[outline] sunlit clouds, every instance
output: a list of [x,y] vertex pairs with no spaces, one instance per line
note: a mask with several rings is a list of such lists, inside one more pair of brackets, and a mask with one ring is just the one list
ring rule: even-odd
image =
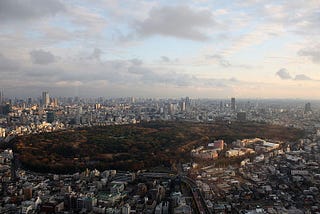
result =
[[51,1],[29,0],[25,1],[3,0],[0,4],[0,87],[7,95],[19,97],[36,96],[43,90],[50,90],[50,94],[58,96],[98,96],[113,97],[117,96],[172,97],[186,96],[212,98],[220,98],[236,96],[246,98],[307,98],[320,99],[320,54],[319,50],[320,28],[320,5],[318,1],[304,1],[300,0],[284,1],[230,1],[226,3],[222,1],[112,1]]

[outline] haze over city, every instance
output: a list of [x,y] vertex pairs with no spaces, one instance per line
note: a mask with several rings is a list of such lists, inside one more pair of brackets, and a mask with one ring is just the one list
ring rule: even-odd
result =
[[0,0],[0,213],[43,214],[72,214],[77,213],[100,214],[202,214],[225,213],[320,213],[320,0],[106,0]]
[[130,96],[153,97],[172,97],[187,96],[203,98],[222,98],[235,96],[239,98],[320,98],[319,70],[320,62],[319,30],[320,22],[320,5],[318,0],[264,1],[133,1],[126,0],[122,1],[109,0],[105,1],[83,1],[29,0],[25,1],[3,0],[0,4],[0,87],[8,97],[18,97],[39,96],[41,91],[48,90],[54,96],[96,96],[117,97]]

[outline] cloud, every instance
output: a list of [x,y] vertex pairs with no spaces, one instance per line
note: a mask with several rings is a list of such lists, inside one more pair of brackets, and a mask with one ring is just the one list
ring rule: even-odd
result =
[[230,56],[234,54],[242,51],[245,49],[262,44],[267,41],[270,40],[276,36],[281,35],[283,32],[283,27],[280,25],[276,23],[262,23],[252,30],[243,34],[237,35],[238,36],[233,36],[230,41],[230,45],[225,48],[221,51],[220,55],[226,56]]
[[103,51],[101,49],[97,48],[96,47],[93,51],[93,52],[88,58],[88,59],[92,59],[97,60],[99,61],[101,56],[103,53]]
[[246,69],[250,69],[254,68],[254,66],[245,64],[234,64],[232,63],[228,60],[222,55],[218,54],[213,54],[215,55],[206,55],[205,58],[207,60],[212,60],[222,67],[225,68],[237,68]]
[[146,75],[151,72],[149,69],[139,66],[131,66],[128,68],[128,72],[132,74],[142,75]]
[[173,59],[166,56],[161,56],[160,59],[160,63],[176,64],[180,61],[179,60],[178,58]]
[[56,61],[56,58],[51,52],[42,50],[34,50],[30,52],[30,55],[33,63],[35,64],[46,65],[52,63]]
[[133,58],[135,59],[131,59],[130,62],[134,65],[139,66],[143,64],[143,61],[139,59]]
[[3,71],[11,71],[15,70],[19,68],[19,63],[6,57],[1,54],[0,55],[0,72]]
[[71,19],[70,19],[72,23],[81,28],[80,29],[77,33],[83,34],[79,36],[89,37],[87,36],[94,37],[99,37],[107,25],[107,21],[104,15],[95,11],[90,8],[85,7],[76,5],[71,5],[68,7],[68,11]]
[[[71,64],[64,60],[63,64],[55,63],[49,66],[28,65],[27,68],[21,68],[17,75],[11,74],[5,79],[0,79],[0,84],[12,93],[16,93],[20,96],[37,96],[40,90],[48,90],[54,94],[66,96],[75,93],[79,96],[89,95],[92,96],[100,96],[101,92],[107,90],[112,92],[112,96],[123,96],[127,95],[134,96],[138,94],[142,96],[176,96],[181,92],[182,95],[189,94],[196,96],[199,91],[211,91],[211,93],[202,96],[209,96],[214,91],[218,93],[224,94],[228,91],[232,91],[234,87],[238,87],[244,83],[233,78],[229,79],[218,79],[214,78],[197,76],[183,71],[157,65],[155,66],[142,63],[140,59],[116,60],[109,60],[98,62],[78,59],[78,62],[71,61]],[[50,78],[47,77],[50,73]]]
[[135,28],[138,34],[143,37],[150,36],[159,35],[179,38],[198,41],[208,40],[209,39],[208,35],[204,31],[207,29],[216,25],[216,24],[213,18],[213,14],[208,10],[196,10],[189,7],[179,5],[181,6],[165,6],[158,8],[153,8],[149,13],[149,17],[144,20],[145,21],[136,22]]
[[302,56],[306,56],[310,58],[314,63],[320,63],[320,45],[318,45],[313,48],[309,48],[301,49],[298,53],[298,55]]
[[219,64],[220,66],[225,67],[230,67],[231,65],[231,63],[222,56],[218,54],[214,54],[216,55],[207,55],[206,58],[208,59],[212,59],[216,60]]
[[0,22],[13,21],[22,21],[31,19],[35,19],[40,17],[54,15],[57,13],[65,10],[65,6],[58,0],[22,0],[24,1],[18,0],[1,0],[0,3]]
[[294,80],[313,80],[311,78],[304,74],[299,74],[295,76]]
[[140,81],[144,84],[152,84],[150,85],[158,84],[162,84],[178,86],[190,86],[195,85],[196,78],[190,75],[189,75],[168,70],[160,72],[158,71],[153,71],[149,69],[148,72],[145,72],[142,77],[141,75]]
[[125,75],[121,78],[126,78],[135,79],[136,83],[146,85],[152,86],[163,85],[169,86],[168,85],[176,87],[204,87],[211,88],[209,87],[220,88],[224,88],[233,85],[241,83],[240,81],[235,78],[226,79],[204,78],[200,78],[194,75],[184,73],[169,69],[161,68],[155,69],[157,68],[153,68],[142,66],[131,66],[128,68],[128,72],[133,75],[135,75],[134,77]]
[[134,78],[138,84],[139,83],[150,85],[167,84],[177,86],[189,86],[193,84],[196,78],[190,75],[185,74],[170,70],[164,69],[156,69],[144,66],[137,65],[139,66],[133,65],[135,66],[129,66],[127,69],[128,73],[135,76],[125,75],[127,79],[131,79]]
[[239,80],[237,78],[233,77],[232,76],[229,80],[232,82],[239,82]]
[[276,75],[280,77],[283,80],[291,80],[302,81],[306,81],[310,80],[317,81],[304,74],[298,74],[294,76],[296,77],[292,77],[288,71],[286,70],[288,69],[283,68],[281,69],[277,72],[276,71]]
[[280,3],[275,1],[264,5],[264,9],[265,9],[264,13],[269,21],[276,22],[281,24],[287,29],[293,32],[304,35],[308,35],[317,34],[320,32],[318,26],[320,25],[319,12],[319,2],[315,0],[316,1],[301,1],[298,0],[294,1],[285,1]]
[[280,70],[276,72],[277,77],[278,76],[283,80],[292,79],[292,78],[288,71],[286,70],[288,69],[282,68]]
[[[213,6],[209,0],[205,4],[194,1],[153,1],[145,0],[136,2],[129,0],[118,1],[114,0],[97,1],[27,0],[0,0],[0,54],[0,70],[1,74],[0,83],[2,88],[28,85],[36,87],[50,85],[60,87],[68,85],[83,86],[94,94],[103,91],[98,83],[110,85],[110,95],[114,96],[119,87],[131,94],[136,89],[149,94],[164,93],[162,89],[168,86],[172,89],[177,88],[185,93],[192,93],[196,96],[204,95],[201,91],[195,92],[200,88],[230,87],[217,89],[241,88],[263,80],[268,71],[281,63],[287,68],[297,69],[277,71],[280,67],[272,72],[277,73],[275,77],[284,81],[268,80],[273,83],[274,90],[296,85],[297,91],[301,89],[298,85],[313,85],[319,90],[317,75],[312,76],[320,62],[318,37],[320,31],[319,0],[304,1],[300,0],[284,1],[251,0],[245,1],[246,6],[237,4],[245,2],[236,0],[228,3],[217,2]],[[285,54],[288,59],[269,59],[267,65],[263,59],[271,53],[276,53],[282,58]],[[239,83],[230,76],[253,80],[250,84]],[[253,68],[261,72],[253,77],[251,72],[242,71]],[[245,93],[249,96],[255,93],[265,97],[266,91]],[[162,47],[159,51],[155,54],[154,47]],[[261,89],[268,84],[261,82]],[[196,43],[192,41],[203,41],[206,43]],[[288,95],[294,91],[288,89]],[[227,91],[221,94],[228,95]]]
[[170,62],[170,58],[166,56],[161,56],[161,61],[164,62],[169,63]]

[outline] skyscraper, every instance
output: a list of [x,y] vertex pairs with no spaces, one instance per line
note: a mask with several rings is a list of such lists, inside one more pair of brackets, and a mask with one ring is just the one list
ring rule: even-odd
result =
[[223,109],[223,104],[221,100],[220,103],[219,108],[221,112]]
[[176,104],[172,103],[170,103],[169,106],[169,113],[170,115],[174,115],[175,113],[176,108]]
[[50,99],[49,94],[48,92],[42,92],[42,103],[43,107],[47,107],[50,103]]
[[4,99],[4,96],[2,91],[0,91],[0,104],[2,104]]
[[186,102],[182,101],[180,101],[179,105],[180,103],[180,109],[182,112],[186,111]]
[[53,98],[53,103],[54,107],[57,107],[58,105],[58,99],[57,98]]
[[231,98],[231,110],[234,111],[236,110],[236,105],[235,98]]
[[312,112],[311,107],[311,103],[306,103],[305,106],[304,112],[305,114],[311,112]]
[[186,97],[185,100],[186,110],[190,110],[191,102],[189,97]]

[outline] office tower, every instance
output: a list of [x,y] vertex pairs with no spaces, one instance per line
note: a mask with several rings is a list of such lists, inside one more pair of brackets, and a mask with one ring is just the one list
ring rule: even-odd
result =
[[176,110],[176,104],[171,103],[170,102],[169,106],[168,110],[169,108],[169,113],[170,115],[174,115]]
[[57,107],[58,105],[58,99],[57,98],[53,98],[53,103],[54,107]]
[[4,103],[4,96],[3,91],[0,91],[0,104]]
[[95,111],[96,110],[101,108],[101,104],[100,103],[96,103],[94,106]]
[[182,101],[180,103],[180,111],[184,112],[185,110],[186,112],[186,102]]
[[234,111],[236,110],[236,105],[235,98],[231,98],[231,110]]
[[191,104],[191,101],[189,97],[186,97],[185,100],[186,105],[187,109]]
[[304,112],[305,114],[311,112],[312,112],[311,107],[311,103],[306,103],[305,106]]
[[185,99],[186,104],[190,104],[190,99],[191,98],[187,97]]
[[43,107],[47,107],[50,103],[50,99],[49,94],[48,92],[42,92],[42,103]]

